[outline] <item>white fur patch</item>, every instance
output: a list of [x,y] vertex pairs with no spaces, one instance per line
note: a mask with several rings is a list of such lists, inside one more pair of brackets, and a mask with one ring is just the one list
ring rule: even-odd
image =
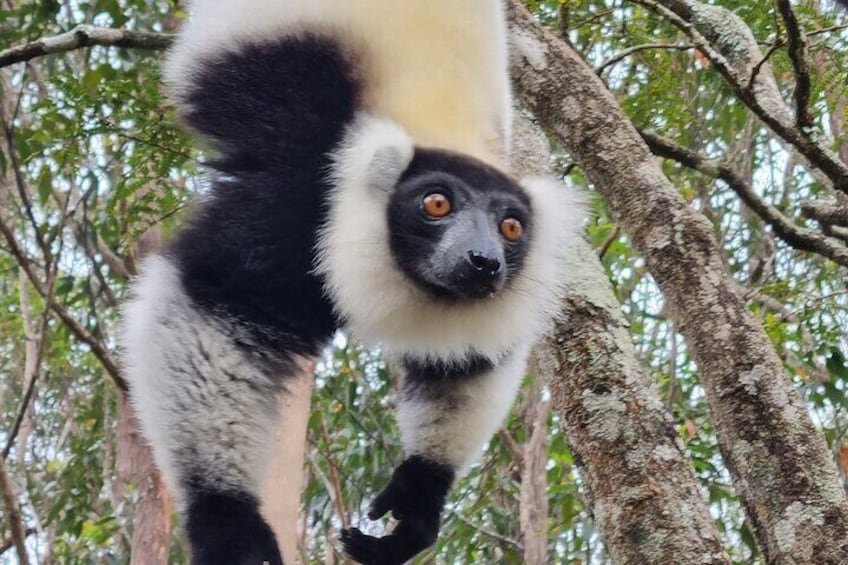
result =
[[335,184],[327,227],[320,237],[317,270],[326,277],[328,291],[337,309],[357,336],[369,343],[381,343],[386,351],[394,353],[413,353],[420,357],[444,359],[463,359],[472,351],[495,359],[506,351],[515,350],[536,339],[557,310],[558,299],[565,276],[563,258],[583,230],[584,213],[579,193],[552,180],[530,179],[521,183],[530,198],[533,212],[533,231],[524,267],[507,288],[490,299],[451,304],[436,300],[410,281],[397,267],[391,254],[384,196],[373,188],[373,183],[367,176],[368,162],[382,143],[397,144],[399,154],[412,156],[408,137],[380,120],[369,119],[358,122],[349,132],[345,149],[339,156],[335,170]]
[[124,374],[130,386],[131,396],[143,432],[153,448],[155,459],[168,485],[184,504],[184,480],[191,474],[199,474],[210,486],[223,490],[233,489],[257,495],[267,454],[269,433],[276,423],[276,399],[270,381],[249,361],[220,324],[197,311],[183,291],[176,265],[162,256],[152,256],[144,262],[142,274],[134,283],[134,297],[124,306],[121,342],[124,355]]
[[269,40],[308,31],[325,32],[365,57],[363,71],[366,81],[365,110],[394,119],[407,130],[419,145],[444,148],[466,153],[492,163],[505,163],[509,150],[511,111],[504,9],[500,0],[192,0],[191,15],[165,65],[165,80],[177,93],[188,84],[199,59],[237,48],[240,42]]

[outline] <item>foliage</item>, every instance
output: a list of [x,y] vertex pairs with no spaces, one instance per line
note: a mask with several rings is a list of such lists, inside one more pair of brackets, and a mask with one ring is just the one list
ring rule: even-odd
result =
[[[130,266],[136,240],[151,226],[163,225],[166,233],[179,223],[184,206],[201,187],[200,156],[175,125],[159,86],[158,53],[98,47],[47,56],[0,70],[0,112],[12,135],[0,140],[0,205],[46,293],[113,353],[118,306],[125,294],[125,274],[114,268],[113,257]],[[127,563],[130,549],[134,489],[116,485],[116,387],[99,359],[46,304],[7,245],[0,242],[0,443],[5,444],[20,412],[22,424],[8,456],[8,467],[18,486],[26,526],[39,530],[26,544],[40,563]],[[686,37],[640,3],[615,0],[539,0],[528,3],[597,67],[635,124],[713,157],[725,157],[744,173],[760,196],[795,218],[802,202],[826,191],[810,170],[751,115],[701,54],[692,49],[649,48],[604,65],[626,49],[647,44],[687,44]],[[779,239],[723,183],[669,162],[665,170],[684,196],[711,221],[724,246],[726,261],[784,360],[788,374],[804,394],[839,461],[848,461],[848,403],[844,392],[848,381],[848,293],[844,270],[816,255],[797,252]],[[393,414],[391,372],[378,355],[340,335],[320,365],[308,431],[307,482],[302,498],[305,527],[302,550],[311,562],[324,562],[327,551],[339,558],[334,538],[343,523],[364,523],[364,510],[401,456]],[[601,201],[596,200],[588,237],[599,250],[626,313],[640,354],[656,380],[688,449],[727,547],[736,563],[758,563],[758,553],[721,459],[693,361],[641,259],[635,255]],[[515,453],[496,437],[478,464],[453,492],[440,542],[417,562],[470,563],[521,562],[518,521],[520,480]],[[152,31],[170,31],[183,15],[178,2],[158,0],[26,1],[0,0],[0,49],[69,30],[79,23]],[[550,421],[548,554],[557,563],[604,563],[608,561],[592,521],[578,471],[555,414]],[[798,5],[799,19],[811,35],[812,108],[818,128],[843,139],[848,51],[845,16],[823,0]],[[766,50],[783,32],[770,2],[721,1],[746,21]],[[524,443],[529,405],[539,400],[526,386],[527,400],[518,403],[501,436]],[[31,402],[25,407],[27,347],[25,318],[29,318],[38,345],[37,380]],[[792,66],[785,49],[775,49],[770,60],[787,101],[792,97]],[[16,562],[12,550],[0,555],[1,562]],[[577,166],[570,173],[575,182],[585,183]],[[174,562],[184,559],[175,538]]]

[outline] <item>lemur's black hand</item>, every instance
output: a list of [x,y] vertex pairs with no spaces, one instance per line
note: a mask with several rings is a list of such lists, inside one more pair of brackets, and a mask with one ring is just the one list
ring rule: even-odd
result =
[[419,456],[413,456],[406,460],[394,471],[391,481],[372,503],[368,515],[369,519],[376,520],[390,511],[399,522],[391,534],[380,538],[364,534],[357,528],[343,529],[341,537],[345,551],[355,561],[367,565],[401,565],[436,541],[440,524],[440,515],[455,474],[450,466],[439,464]]

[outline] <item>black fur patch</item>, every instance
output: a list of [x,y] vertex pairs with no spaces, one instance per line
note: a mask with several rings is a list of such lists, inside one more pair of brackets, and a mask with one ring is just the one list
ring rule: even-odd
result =
[[459,381],[479,376],[493,369],[495,365],[490,358],[477,354],[472,354],[460,361],[429,360],[406,356],[401,360],[405,376],[402,393],[406,397],[439,397],[443,391],[451,391]]
[[212,164],[221,173],[213,176],[209,196],[200,203],[189,224],[170,245],[168,252],[178,261],[187,293],[200,307],[231,322],[246,324],[252,334],[245,347],[260,345],[279,351],[315,355],[337,327],[329,301],[322,294],[322,281],[312,274],[316,232],[325,215],[326,176],[330,163],[328,155],[339,143],[359,104],[361,88],[351,56],[329,39],[308,36],[248,45],[199,63],[194,84],[180,95],[184,120],[193,128],[211,140],[218,154]]
[[191,548],[191,565],[282,565],[282,560],[274,534],[259,513],[257,500],[251,496],[246,494],[215,492],[207,490],[189,489],[189,499],[186,528]]
[[[522,268],[532,233],[532,210],[529,197],[515,181],[488,164],[468,156],[443,150],[416,148],[414,156],[391,197],[387,213],[392,256],[401,270],[414,282],[437,298],[455,300],[484,298],[492,294],[467,261],[471,251],[483,251],[495,256],[502,255],[506,286]],[[433,192],[445,194],[452,203],[450,213],[440,218],[429,217],[423,210],[423,198]],[[508,216],[518,219],[524,227],[524,236],[516,242],[509,242],[499,234],[499,223]]]
[[401,565],[436,541],[440,525],[440,515],[456,474],[452,467],[437,463],[420,456],[412,456],[404,461],[394,472],[390,483],[374,500],[368,514],[369,519],[377,520],[390,510],[399,523],[392,533],[381,538],[365,535],[358,528],[343,529],[341,538],[347,554],[360,563],[371,565]]

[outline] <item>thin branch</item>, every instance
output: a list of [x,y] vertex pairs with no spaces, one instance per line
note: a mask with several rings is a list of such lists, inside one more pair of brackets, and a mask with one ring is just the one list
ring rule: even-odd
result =
[[[34,395],[36,385],[41,373],[40,367],[46,348],[51,309],[45,306],[41,321],[39,332],[38,344],[32,360],[32,369],[21,405],[8,435],[7,442],[2,453],[2,458],[6,459],[10,453]],[[47,264],[46,294],[43,298],[46,305],[52,302],[55,295],[55,283],[58,272],[58,258],[61,253],[61,247],[56,256],[57,260]],[[28,291],[25,287],[28,281],[28,276],[22,271],[20,278],[21,311],[25,321],[25,325],[30,325],[26,322],[28,315],[27,308],[29,300],[24,301],[24,297],[28,297]],[[27,340],[35,340],[36,336],[32,328],[28,328],[26,334]],[[66,206],[63,210],[63,221],[59,228],[58,233],[64,227]],[[28,362],[31,354],[28,348],[27,353]]]
[[626,58],[634,53],[645,50],[659,49],[682,50],[686,50],[693,49],[694,46],[690,44],[677,44],[653,43],[634,46],[624,50],[608,59],[595,68],[595,72],[599,75],[608,67]]
[[[848,194],[848,167],[827,145],[826,140],[820,139],[809,130],[797,127],[786,108],[772,76],[764,77],[762,68],[753,73],[756,65],[763,66],[764,59],[748,26],[732,12],[721,7],[694,0],[631,0],[655,11],[689,37],[697,48],[707,56],[715,69],[720,73],[736,95],[761,121],[808,160],[812,166],[822,171],[833,184],[835,189]],[[752,75],[758,80],[749,80]]]
[[52,259],[50,251],[50,247],[45,240],[34,215],[32,203],[29,197],[29,190],[27,182],[23,175],[23,170],[18,158],[15,139],[14,126],[22,97],[19,92],[16,106],[12,116],[7,121],[3,121],[3,127],[8,153],[9,163],[12,169],[18,194],[24,208],[25,214],[33,230],[36,241],[42,252],[48,267]]
[[786,38],[778,38],[769,48],[766,52],[754,66],[748,79],[748,84],[754,84],[756,80],[760,70],[768,61],[774,53],[786,44]]
[[615,225],[615,226],[603,243],[597,253],[599,259],[602,260],[612,245],[618,238],[620,234],[620,225]]
[[827,226],[839,226],[848,227],[848,205],[842,205],[837,202],[830,203],[809,201],[801,204],[801,212],[803,216],[815,220],[821,224]]
[[848,28],[848,23],[840,24],[814,30],[805,34],[809,37],[841,30]]
[[796,110],[796,122],[802,130],[810,130],[813,126],[813,120],[808,108],[811,92],[811,83],[809,69],[807,63],[807,46],[805,33],[800,27],[797,17],[788,0],[775,0],[778,10],[786,26],[788,46],[788,52],[794,71],[796,84],[794,94]]
[[848,267],[848,248],[840,245],[817,232],[798,226],[776,208],[757,195],[752,186],[731,166],[724,160],[711,159],[650,131],[639,130],[641,135],[655,155],[672,159],[685,166],[723,181],[756,213],[774,230],[775,234],[792,247],[800,250],[814,252],[827,258],[842,266]]
[[514,547],[523,554],[524,549],[522,544],[516,540],[500,534],[475,523],[458,513],[453,515],[460,521],[472,528],[476,531],[498,541],[505,543]]
[[[0,542],[0,556],[13,547],[15,547],[15,543],[12,537],[8,536]],[[34,528],[27,528],[24,533],[26,537],[36,534],[38,530]]]
[[519,469],[523,467],[524,461],[524,452],[521,446],[516,441],[505,427],[501,427],[498,431],[498,435],[503,445],[510,453],[515,463]]
[[[329,491],[333,500],[336,505],[336,509],[342,524],[342,528],[349,528],[349,523],[347,513],[345,512],[344,491],[342,487],[337,466],[335,462],[332,458],[327,458],[327,462],[329,473],[329,480],[333,490]],[[324,443],[330,445],[329,433],[325,421],[322,416],[321,421],[321,432]]]
[[25,545],[26,531],[23,525],[23,521],[15,487],[10,477],[5,463],[5,459],[0,458],[0,494],[2,494],[5,510],[5,517],[11,531],[11,536],[18,555],[18,560],[20,565],[28,565],[28,558]]
[[159,50],[167,48],[174,41],[174,35],[100,27],[82,24],[63,34],[44,38],[0,51],[0,68],[50,54],[70,51],[91,46],[110,46],[146,50]]
[[45,299],[50,309],[54,311],[77,339],[87,344],[103,366],[107,373],[121,390],[127,390],[126,383],[120,374],[118,365],[106,348],[104,344],[86,329],[64,306],[48,296],[48,291],[40,281],[31,262],[17,241],[12,230],[0,215],[0,233],[5,239],[10,251],[26,274],[35,289],[41,297]]

